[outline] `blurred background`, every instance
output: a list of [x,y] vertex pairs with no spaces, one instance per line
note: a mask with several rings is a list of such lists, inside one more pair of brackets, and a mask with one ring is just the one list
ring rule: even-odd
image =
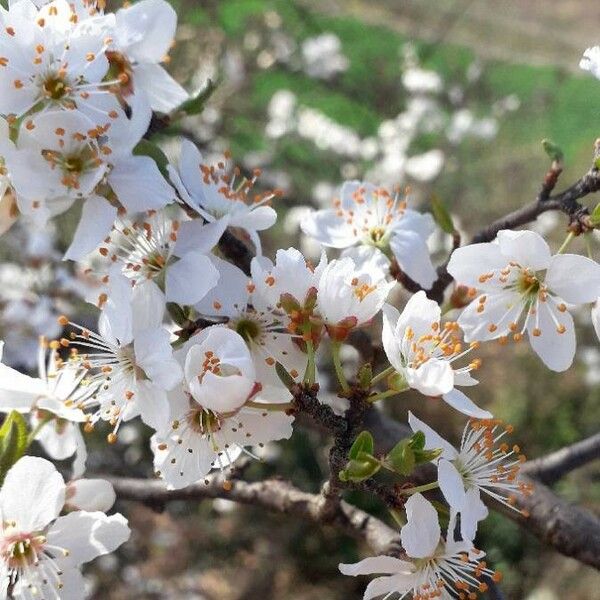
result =
[[[181,19],[170,71],[191,90],[202,89],[209,77],[218,85],[202,114],[176,124],[159,139],[168,156],[177,158],[180,135],[193,139],[212,160],[228,148],[241,168],[262,168],[264,185],[283,189],[278,224],[263,237],[264,253],[297,244],[311,257],[319,252],[312,242],[299,238],[299,224],[308,208],[328,205],[343,179],[361,178],[409,188],[412,206],[426,211],[434,195],[443,200],[467,237],[487,222],[535,198],[548,164],[539,140],[550,138],[564,149],[566,165],[557,189],[568,186],[589,168],[594,141],[600,133],[600,82],[577,69],[584,48],[600,42],[600,5],[583,0],[490,2],[483,0],[410,0],[171,0]],[[365,581],[339,576],[336,564],[363,558],[369,550],[335,531],[222,501],[149,507],[123,503],[118,508],[128,515],[135,533],[119,554],[98,561],[89,581],[97,599],[300,600],[352,600],[362,598]],[[483,348],[482,384],[473,390],[473,399],[515,426],[514,440],[533,458],[595,433],[600,425],[600,350],[586,313],[581,312],[577,363],[564,375],[545,370],[526,344],[501,347],[492,343]],[[82,312],[87,287],[80,273],[72,273],[58,258],[77,216],[67,213],[43,234],[33,235],[16,226],[0,242],[0,334],[6,343],[5,361],[27,368],[33,367],[38,334],[56,336],[56,314]],[[489,562],[504,573],[503,591],[508,599],[549,600],[587,600],[599,598],[597,572],[544,548],[507,519],[493,513],[483,526],[477,544],[488,552]],[[250,479],[279,475],[315,492],[326,475],[326,438],[300,424],[293,439],[270,447],[263,463],[248,464],[243,475]],[[106,447],[102,433],[90,438],[89,472],[150,476],[153,469],[147,448],[148,432],[139,425],[124,426],[116,447]],[[409,408],[456,442],[464,422],[460,416],[422,398],[403,395],[385,408],[403,420]],[[559,494],[594,510],[600,510],[600,469],[598,462],[569,475],[555,486]],[[557,215],[546,215],[534,227],[557,247],[564,237],[566,222]],[[447,257],[450,240],[441,235],[433,237],[431,249],[439,263]],[[381,506],[368,497],[354,496],[350,500],[387,519]],[[350,374],[359,360],[349,348],[345,357]],[[583,251],[576,240],[572,251]]]

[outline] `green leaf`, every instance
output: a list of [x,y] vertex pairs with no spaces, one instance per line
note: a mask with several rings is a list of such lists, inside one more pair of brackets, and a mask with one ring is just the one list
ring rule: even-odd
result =
[[399,442],[390,452],[387,457],[387,460],[392,467],[394,471],[406,476],[410,475],[414,469],[416,463],[414,450],[410,446],[410,439],[404,439]]
[[25,421],[22,415],[16,411],[12,411],[5,420],[0,430],[0,483],[3,482],[6,475],[9,470],[23,455],[28,446],[28,429]]
[[596,206],[590,215],[590,219],[591,223],[594,227],[600,225],[600,203],[596,205]]
[[439,449],[417,450],[413,450],[415,456],[415,460],[417,464],[421,464],[433,461],[442,455],[443,451],[440,447]]
[[363,481],[372,477],[381,469],[381,463],[376,459],[361,451],[358,458],[349,461],[344,469],[338,474],[340,481],[349,481],[358,482]]
[[146,156],[154,160],[162,175],[167,177],[167,167],[169,162],[166,156],[159,146],[148,140],[142,139],[138,143],[133,150],[133,154],[136,156]]
[[275,366],[275,370],[280,380],[287,389],[290,390],[296,385],[296,383],[293,378],[283,365],[279,362],[276,362]]
[[555,143],[551,140],[547,139],[543,139],[541,143],[543,148],[546,153],[553,161],[562,162],[564,158],[564,154],[561,148]]
[[361,452],[367,455],[372,455],[374,451],[374,441],[373,437],[371,433],[365,430],[360,433],[356,438],[350,449],[349,454],[349,459],[357,459]]
[[417,431],[412,436],[409,441],[411,449],[416,450],[423,450],[425,445],[426,440],[425,435],[422,431]]
[[201,113],[206,103],[216,89],[217,85],[209,78],[205,87],[196,95],[183,102],[174,112],[181,112],[187,115],[195,115]]
[[432,213],[435,221],[444,232],[451,235],[455,233],[455,228],[451,217],[446,207],[439,197],[433,195],[431,202]]
[[371,387],[371,383],[373,375],[372,371],[372,367],[370,363],[366,363],[361,366],[358,372],[357,378],[360,386],[363,390],[367,390]]

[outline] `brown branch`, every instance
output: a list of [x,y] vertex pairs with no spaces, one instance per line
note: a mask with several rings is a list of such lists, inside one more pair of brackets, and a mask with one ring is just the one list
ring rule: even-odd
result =
[[519,496],[519,507],[528,511],[529,516],[525,517],[505,506],[494,501],[489,502],[490,506],[516,522],[524,529],[546,544],[563,554],[600,570],[600,518],[591,511],[562,499],[549,488],[536,480],[524,477],[524,481],[533,483],[534,489],[532,496]]
[[348,534],[367,543],[375,553],[385,553],[397,545],[397,532],[378,519],[359,509],[343,501],[338,504],[335,511],[324,517],[322,507],[324,500],[321,495],[306,493],[296,488],[288,482],[274,479],[251,483],[239,480],[230,481],[231,489],[225,489],[223,485],[224,481],[219,475],[210,479],[208,484],[200,483],[178,490],[168,491],[162,481],[127,478],[107,478],[113,485],[119,499],[137,501],[153,505],[158,505],[175,500],[200,501],[204,499],[222,498],[248,505],[257,506],[276,513],[287,514],[315,522],[333,526]]
[[600,432],[583,440],[558,450],[543,457],[525,463],[522,470],[529,476],[548,485],[555,483],[568,473],[577,468],[596,460],[600,460]]

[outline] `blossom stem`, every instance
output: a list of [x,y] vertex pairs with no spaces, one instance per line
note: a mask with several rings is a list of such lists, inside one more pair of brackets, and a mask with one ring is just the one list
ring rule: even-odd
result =
[[400,493],[410,495],[417,493],[429,491],[435,489],[439,487],[439,481],[435,481],[430,483],[414,487],[400,490]]
[[371,383],[373,386],[390,375],[394,372],[394,368],[393,366],[389,366],[389,367],[385,369],[377,375],[372,378]]
[[385,391],[378,393],[367,398],[367,402],[373,403],[391,396],[399,394],[402,390],[396,390],[390,389]]
[[331,346],[332,352],[332,358],[335,371],[339,382],[343,392],[350,392],[350,387],[345,376],[341,362],[340,353],[341,343],[339,342],[333,341]]
[[589,258],[594,261],[593,254],[593,250],[590,236],[585,234],[584,239],[585,245],[588,258]]
[[569,232],[560,248],[558,249],[557,254],[563,254],[573,239],[574,239],[575,235],[573,232]]
[[268,403],[248,401],[244,405],[244,406],[252,408],[264,410],[269,411],[281,411],[283,412],[294,409],[294,403]]
[[304,377],[304,383],[310,385],[314,384],[316,375],[315,370],[315,354],[314,347],[312,339],[307,339],[305,342],[308,361]]

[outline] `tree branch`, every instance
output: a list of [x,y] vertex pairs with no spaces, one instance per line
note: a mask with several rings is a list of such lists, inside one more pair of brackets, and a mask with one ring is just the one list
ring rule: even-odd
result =
[[230,481],[231,489],[224,489],[224,479],[220,476],[212,476],[208,484],[200,483],[178,490],[169,491],[161,481],[129,478],[107,478],[113,485],[119,499],[137,501],[153,505],[179,500],[197,501],[220,498],[231,500],[239,503],[261,507],[273,512],[292,515],[318,523],[331,525],[350,535],[367,543],[375,553],[386,553],[397,544],[397,532],[378,519],[359,509],[343,501],[338,504],[335,511],[331,512],[324,518],[322,508],[324,500],[322,496],[301,491],[288,482],[274,479],[251,483],[239,480]]
[[592,436],[540,458],[529,461],[524,465],[522,471],[531,477],[548,485],[552,484],[556,482],[569,472],[590,462],[596,460],[600,460],[600,433]]

